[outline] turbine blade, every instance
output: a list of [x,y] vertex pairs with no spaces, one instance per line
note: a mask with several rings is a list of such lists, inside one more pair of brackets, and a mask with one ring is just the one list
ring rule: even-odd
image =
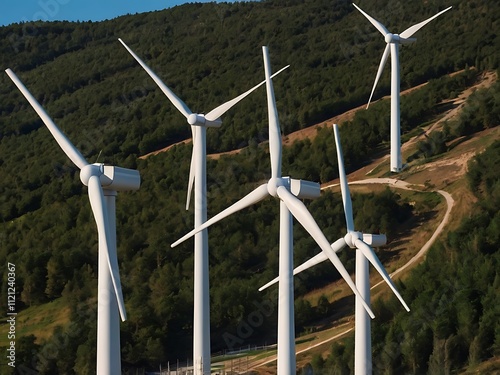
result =
[[294,269],[293,274],[295,275],[301,272],[313,267],[318,264],[323,262],[324,261],[329,259],[325,252],[322,251],[315,256],[311,258]]
[[[122,321],[126,321],[126,312],[122,292],[118,267],[118,263],[116,253],[111,254],[111,249],[115,249],[111,245],[111,239],[112,237],[108,227],[108,216],[103,193],[99,177],[93,174],[88,181],[88,190],[89,198],[95,221],[96,221],[98,232],[100,238],[99,243],[99,251],[105,251],[112,281]],[[105,248],[101,249],[102,244]]]
[[378,258],[372,248],[359,239],[357,239],[354,244],[363,254],[368,260],[375,268],[383,278],[403,305],[405,309],[409,312],[410,310],[408,306],[402,297],[397,290],[393,282]]
[[[258,289],[260,291],[262,291],[273,285],[279,281],[279,276],[277,277],[266,284]],[[321,252],[320,254],[322,254]]]
[[330,245],[331,250],[335,253],[337,253],[342,250],[342,249],[346,244],[344,237],[340,238],[336,241]]
[[451,6],[433,16],[426,20],[410,27],[404,31],[400,34],[400,37],[405,38],[409,38],[421,28],[431,21],[450,9],[453,7]]
[[271,69],[269,58],[268,47],[263,46],[263,52],[266,83],[269,129],[269,142],[271,165],[271,178],[276,178],[281,177],[281,137],[279,121],[277,111],[273,85],[270,75]]
[[361,12],[377,29],[380,33],[384,36],[389,33],[389,32],[382,23],[373,18],[366,13],[360,8],[355,4],[353,2],[353,6]]
[[293,274],[295,275],[320,263],[330,258],[326,255],[331,252],[335,253],[339,252],[346,244],[344,238],[341,238],[336,241],[330,245],[328,252],[323,251],[294,269]]
[[303,203],[287,190],[283,185],[277,188],[277,193],[280,199],[284,202],[291,213],[311,236],[325,253],[352,290],[355,295],[359,297],[369,315],[374,319],[374,314],[366,302],[361,296],[349,274],[334,251],[332,251],[329,243],[312,216]]
[[409,44],[414,42],[418,39],[414,38],[401,38],[400,36],[399,43],[402,44]]
[[195,176],[194,175],[196,155],[195,141],[196,135],[196,127],[191,125],[192,137],[192,153],[190,165],[189,175],[188,186],[186,204],[186,210],[190,209],[189,208],[193,185]]
[[[297,274],[318,264],[328,259],[329,259],[325,252],[322,251],[312,258],[308,260],[301,265],[295,268],[292,275],[297,275]],[[339,238],[335,243],[331,244],[331,248],[335,253],[341,250],[345,245],[345,241],[343,238]],[[262,291],[272,285],[279,281],[279,277],[277,277],[258,289]]]
[[347,181],[346,175],[344,167],[344,163],[338,128],[337,124],[333,124],[333,129],[335,138],[338,161],[338,164],[340,183],[342,197],[347,229],[348,232],[354,231],[354,226],[352,204],[349,187]]
[[174,106],[187,118],[192,112],[186,104],[170,90],[154,72],[123,42],[120,38],[118,39],[121,43],[127,50],[151,77]]
[[47,113],[11,69],[7,69],[6,72],[13,82],[29,102],[32,107],[42,120],[56,141],[64,152],[76,166],[80,169],[89,164],[86,160],[76,148],[55,124]]
[[391,45],[387,44],[383,54],[381,60],[377,73],[376,77],[370,96],[366,109],[368,109],[370,103],[379,80],[387,61],[390,51],[390,46]]
[[197,233],[207,228],[213,224],[238,211],[258,202],[263,199],[269,194],[267,188],[267,183],[258,187],[244,197],[202,224],[201,226],[197,227],[172,244],[171,247],[174,247],[178,245],[191,237]]
[[[264,80],[249,90],[235,98],[225,103],[214,109],[205,115],[205,118],[210,121],[214,121],[222,116],[226,112],[236,104],[262,85],[267,82]],[[280,73],[289,67],[291,65],[287,65],[271,76],[273,78]]]

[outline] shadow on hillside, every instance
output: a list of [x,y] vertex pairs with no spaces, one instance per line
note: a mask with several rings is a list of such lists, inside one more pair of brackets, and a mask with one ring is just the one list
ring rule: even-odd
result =
[[398,240],[390,242],[391,248],[383,248],[377,251],[376,252],[377,256],[382,263],[385,264],[392,260],[396,260],[399,259],[401,253],[407,249],[407,247],[403,245],[408,244],[409,240]]
[[339,325],[339,321],[343,320],[344,318],[352,316],[354,312],[354,305],[355,299],[353,294],[341,298],[340,299],[330,303],[328,306],[328,312],[325,316],[318,319],[310,324],[306,329],[310,332],[315,332],[324,330],[332,328]]
[[436,107],[436,112],[439,114],[458,108],[461,103],[457,103],[458,98],[457,98],[447,101],[443,101],[445,102],[439,103]]

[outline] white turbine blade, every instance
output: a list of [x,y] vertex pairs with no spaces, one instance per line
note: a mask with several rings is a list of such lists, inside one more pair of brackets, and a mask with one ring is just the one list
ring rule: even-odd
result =
[[[273,285],[279,281],[279,276],[277,277],[266,284],[258,289],[260,291],[262,291]],[[321,252],[320,254],[322,254]]]
[[108,216],[104,200],[104,197],[99,177],[93,174],[88,181],[88,190],[89,198],[94,217],[96,222],[99,235],[104,237],[104,241],[99,241],[99,243],[105,246],[105,249],[99,249],[99,251],[105,250],[112,281],[122,321],[126,321],[126,314],[119,275],[118,262],[115,254],[110,254],[111,242],[111,233],[109,233],[108,222]]
[[294,275],[313,267],[318,264],[323,262],[329,259],[325,252],[322,251],[315,256],[311,258],[294,269],[293,274]]
[[405,302],[402,297],[397,290],[393,282],[378,258],[372,248],[359,239],[357,239],[354,244],[357,249],[361,250],[363,254],[375,268],[383,278],[390,287],[394,293],[400,301],[406,310],[409,312],[410,310],[408,306]]
[[188,186],[186,204],[186,210],[190,209],[189,208],[193,185],[195,176],[194,175],[196,155],[195,141],[196,135],[196,127],[191,125],[192,137],[192,153],[190,165],[189,175]]
[[[325,252],[322,251],[312,258],[308,260],[301,265],[295,268],[292,275],[297,275],[297,274],[329,259]],[[336,253],[340,251],[346,244],[344,238],[340,238],[335,242],[331,245],[331,249]],[[279,277],[277,277],[260,288],[259,287],[259,291],[262,291],[272,285],[279,281]]]
[[[328,257],[326,252],[322,251],[322,252],[313,257],[294,269],[293,276],[320,263],[330,258]],[[341,238],[331,244],[328,253],[332,251],[335,253],[339,252],[346,244],[344,238]]]
[[349,274],[336,254],[331,248],[329,243],[312,216],[302,202],[292,194],[284,187],[282,185],[276,190],[279,197],[286,205],[289,210],[296,219],[311,236],[325,253],[352,290],[355,295],[359,297],[369,315],[374,319],[374,314],[366,302],[361,296]]
[[[265,80],[260,83],[244,93],[233,99],[225,103],[214,109],[205,115],[205,118],[210,121],[214,121],[222,116],[226,112],[236,104],[262,85],[266,83]],[[287,65],[271,76],[273,78],[280,73],[289,67],[291,65]]]
[[52,120],[43,108],[28,90],[11,69],[7,69],[6,72],[11,79],[25,97],[42,120],[57,142],[63,151],[78,168],[81,169],[89,163],[86,160],[76,148],[61,131]]
[[389,32],[382,23],[373,18],[366,13],[360,8],[355,4],[353,2],[353,6],[361,12],[382,34],[384,36],[389,33]]
[[271,178],[276,178],[281,177],[281,137],[279,121],[277,111],[273,85],[270,75],[271,69],[269,58],[268,50],[267,46],[263,46],[264,65],[265,71],[267,97],[269,129],[269,142],[271,165]]
[[333,124],[333,128],[336,145],[340,183],[342,197],[347,229],[348,233],[354,231],[354,226],[352,204],[349,187],[347,181],[344,165],[344,163],[338,128],[337,124]]
[[241,199],[221,212],[205,222],[201,226],[197,227],[172,244],[171,247],[174,247],[178,245],[191,237],[197,233],[207,228],[213,224],[238,211],[258,202],[268,196],[267,183],[258,187]]
[[[298,267],[294,269],[293,274],[294,275],[295,275],[320,263],[324,261],[329,259],[327,255],[322,251],[312,258],[311,258]],[[259,287],[259,291],[262,291],[273,285],[279,281],[279,277],[277,277],[260,288]]]
[[375,81],[372,89],[366,109],[368,109],[376,87],[387,61],[388,57],[390,53],[390,44],[387,44],[386,46],[383,54],[381,60],[377,73]]
[[174,106],[187,118],[192,112],[186,104],[170,90],[154,72],[123,42],[120,38],[118,39],[121,43],[127,50],[143,68],[150,76],[160,88]]
[[410,27],[404,31],[400,34],[400,37],[405,38],[409,38],[416,32],[421,28],[431,21],[450,9],[453,7],[451,6],[449,7],[430,18],[424,21]]
[[401,38],[400,36],[399,43],[402,44],[409,44],[414,42],[418,39],[414,38]]

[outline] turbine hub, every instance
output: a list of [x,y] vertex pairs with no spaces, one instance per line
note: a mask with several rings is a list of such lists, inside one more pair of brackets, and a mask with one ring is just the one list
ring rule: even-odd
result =
[[348,232],[344,237],[344,239],[347,245],[348,246],[353,249],[355,249],[356,248],[355,243],[358,239],[362,238],[362,234],[359,232],[351,231],[353,232]]
[[271,196],[276,197],[277,195],[277,191],[278,187],[286,185],[282,178],[278,178],[274,177],[268,181],[267,187],[268,191]]
[[390,43],[398,43],[400,38],[398,37],[400,36],[395,34],[389,33],[385,35],[385,42],[389,44]]
[[188,116],[187,120],[190,125],[194,125],[201,126],[205,125],[206,120],[204,115],[192,113]]
[[103,174],[104,166],[105,165],[97,163],[95,164],[89,164],[83,167],[80,172],[80,179],[82,183],[86,186],[88,186],[88,182],[91,176],[100,176]]
[[104,189],[111,189],[117,191],[130,191],[137,190],[140,186],[140,175],[138,171],[114,166],[104,166],[103,173],[100,177],[101,185]]

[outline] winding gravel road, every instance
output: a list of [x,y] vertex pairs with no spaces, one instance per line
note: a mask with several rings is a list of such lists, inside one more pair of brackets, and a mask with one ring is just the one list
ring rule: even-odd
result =
[[[415,256],[411,258],[408,262],[390,274],[391,278],[404,270],[416,262],[423,257],[441,233],[446,225],[449,221],[449,217],[454,204],[454,200],[450,194],[443,190],[434,191],[445,198],[447,204],[447,208],[443,219],[431,237],[424,245]],[[386,178],[370,178],[372,179],[367,179],[349,182],[350,185],[361,184],[384,184],[395,188],[420,192],[424,192],[424,190],[415,187],[424,187],[421,185],[413,185],[401,180]],[[339,184],[332,184],[322,187],[322,190],[336,186]],[[373,289],[385,281],[382,280],[370,288]]]

